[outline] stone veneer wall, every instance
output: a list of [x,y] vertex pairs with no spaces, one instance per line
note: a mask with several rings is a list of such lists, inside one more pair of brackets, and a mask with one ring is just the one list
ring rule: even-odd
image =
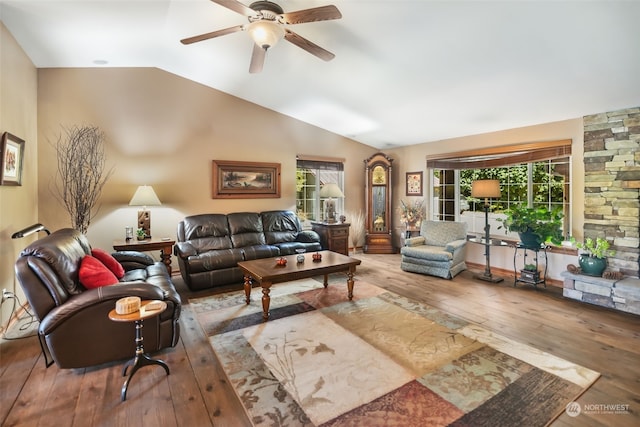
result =
[[604,237],[612,243],[612,249],[616,251],[615,255],[608,258],[608,269],[621,272],[626,276],[639,278],[640,265],[640,107],[592,115],[584,117],[585,202],[584,213],[584,237]]

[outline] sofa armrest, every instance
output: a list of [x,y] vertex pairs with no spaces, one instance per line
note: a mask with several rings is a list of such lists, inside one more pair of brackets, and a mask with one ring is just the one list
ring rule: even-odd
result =
[[320,237],[318,233],[314,231],[310,230],[304,230],[300,232],[297,234],[296,239],[297,242],[308,243],[313,243],[320,242]]
[[174,247],[174,255],[186,260],[189,256],[193,256],[198,254],[198,252],[192,244],[188,242],[177,242]]
[[425,237],[423,236],[415,236],[417,237],[413,237],[405,239],[405,246],[415,246],[424,245],[425,243]]
[[111,254],[123,267],[127,271],[137,269],[144,268],[155,263],[154,259],[148,255],[144,253],[136,251],[118,251]]
[[459,239],[461,240],[456,240],[448,243],[445,249],[449,252],[451,252],[452,253],[466,245],[467,241],[466,239]]
[[165,300],[166,295],[164,291],[158,287],[144,282],[131,282],[129,283],[123,283],[91,289],[74,296],[66,302],[50,311],[41,321],[40,332],[46,334],[54,330],[67,319],[95,305],[102,304],[111,301],[115,309],[115,303],[118,299],[130,296],[137,296],[144,300]]

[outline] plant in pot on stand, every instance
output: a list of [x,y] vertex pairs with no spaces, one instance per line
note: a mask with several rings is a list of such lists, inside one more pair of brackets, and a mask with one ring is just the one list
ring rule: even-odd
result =
[[522,205],[516,205],[504,211],[506,217],[500,220],[503,224],[504,228],[509,232],[517,232],[524,247],[535,249],[540,248],[542,244],[549,243],[560,245],[563,239],[563,215],[560,208],[551,211],[545,207],[530,208]]
[[607,256],[611,256],[616,252],[609,249],[610,245],[606,239],[598,237],[594,240],[593,238],[586,238],[584,243],[577,243],[576,247],[583,251],[579,256],[579,265],[583,273],[592,276],[601,277],[607,266]]

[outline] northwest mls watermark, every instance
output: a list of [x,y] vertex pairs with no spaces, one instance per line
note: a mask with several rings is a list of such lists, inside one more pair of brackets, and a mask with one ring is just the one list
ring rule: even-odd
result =
[[581,414],[590,415],[624,415],[629,414],[630,405],[628,404],[615,403],[599,404],[598,403],[582,404],[574,401],[568,404],[565,409],[566,414],[571,417],[576,417]]

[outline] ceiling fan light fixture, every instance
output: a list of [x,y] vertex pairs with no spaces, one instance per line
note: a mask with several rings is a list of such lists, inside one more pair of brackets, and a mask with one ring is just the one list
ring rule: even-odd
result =
[[260,20],[249,23],[247,31],[257,45],[265,50],[274,46],[280,40],[284,37],[285,32],[281,25],[273,21],[265,20]]

